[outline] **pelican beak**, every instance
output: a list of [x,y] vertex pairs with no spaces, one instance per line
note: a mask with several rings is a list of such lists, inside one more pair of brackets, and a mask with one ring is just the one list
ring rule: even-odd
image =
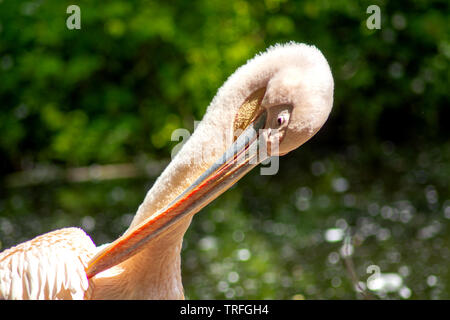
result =
[[261,133],[266,123],[267,113],[264,109],[254,119],[224,154],[193,183],[167,206],[147,219],[99,252],[91,259],[86,270],[87,277],[90,278],[103,271],[130,258],[144,248],[147,243],[169,228],[182,218],[196,213],[220,195],[261,162],[268,158],[267,152],[260,152],[266,148],[266,135]]

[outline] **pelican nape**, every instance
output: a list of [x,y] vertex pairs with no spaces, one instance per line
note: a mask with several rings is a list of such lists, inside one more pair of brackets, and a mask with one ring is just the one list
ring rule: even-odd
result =
[[[97,248],[87,234],[79,228],[66,228],[45,234],[6,250],[0,253],[0,299],[184,299],[181,277],[180,254],[183,237],[194,215],[267,157],[283,155],[297,148],[308,140],[323,126],[332,108],[334,84],[330,68],[325,58],[316,47],[303,44],[289,43],[274,46],[250,60],[230,77],[219,90],[209,106],[203,119],[193,134],[149,190],[127,231],[115,241]],[[267,150],[266,156],[248,156],[255,147]]]

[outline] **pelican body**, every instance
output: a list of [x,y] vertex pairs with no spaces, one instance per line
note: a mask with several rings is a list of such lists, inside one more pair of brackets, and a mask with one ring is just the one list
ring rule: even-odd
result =
[[332,108],[334,84],[330,68],[325,58],[315,46],[292,43],[272,46],[246,63],[232,74],[218,91],[193,134],[152,186],[126,232],[112,243],[96,247],[88,235],[78,228],[67,228],[51,232],[6,250],[0,253],[0,299],[184,299],[181,277],[180,254],[183,238],[193,216],[261,162],[269,158],[283,155],[297,148],[311,138],[325,123]]

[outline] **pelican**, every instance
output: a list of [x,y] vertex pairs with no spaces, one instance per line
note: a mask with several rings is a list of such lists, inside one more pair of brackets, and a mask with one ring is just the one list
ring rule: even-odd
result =
[[0,299],[185,299],[181,277],[181,250],[183,237],[189,226],[193,216],[260,163],[288,153],[306,142],[323,126],[332,108],[334,84],[330,68],[323,54],[314,46],[291,42],[283,45],[275,45],[251,59],[232,74],[218,91],[197,128],[156,181],[139,207],[128,229],[114,242],[97,247],[86,233],[78,228],[66,228],[45,234],[6,250],[0,253]]

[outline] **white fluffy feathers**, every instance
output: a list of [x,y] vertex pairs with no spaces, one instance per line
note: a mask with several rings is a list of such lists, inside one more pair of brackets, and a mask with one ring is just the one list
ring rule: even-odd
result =
[[65,228],[45,234],[6,250],[0,253],[0,299],[83,299],[90,296],[92,289],[86,276],[85,268],[90,258],[95,252],[96,248],[90,237],[82,230],[77,228]]

